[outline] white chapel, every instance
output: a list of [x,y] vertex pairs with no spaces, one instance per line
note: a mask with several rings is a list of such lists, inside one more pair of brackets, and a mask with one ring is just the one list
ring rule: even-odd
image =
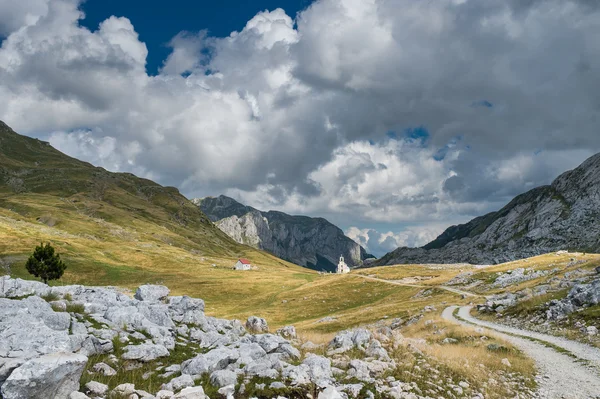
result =
[[337,266],[337,273],[340,274],[350,273],[350,269],[348,266],[345,262],[343,256],[340,256],[339,262]]

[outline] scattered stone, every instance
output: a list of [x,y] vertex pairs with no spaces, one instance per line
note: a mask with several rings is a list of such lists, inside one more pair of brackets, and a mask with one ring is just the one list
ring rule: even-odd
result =
[[448,337],[443,340],[442,339],[442,344],[454,344],[458,343],[458,340],[454,338]]
[[167,390],[160,390],[156,395],[156,399],[171,399],[173,398],[175,394],[171,391]]
[[246,324],[246,328],[249,332],[257,334],[266,333],[269,331],[267,321],[263,318],[262,318],[255,316],[251,316],[247,319]]
[[128,360],[138,360],[142,362],[148,362],[156,359],[160,357],[165,357],[169,355],[169,351],[163,345],[147,344],[143,344],[139,345],[129,345],[124,348],[124,352],[121,358]]
[[318,398],[319,399],[344,399],[344,398],[334,387],[330,386],[326,387],[323,391],[319,393]]
[[101,362],[96,364],[92,367],[92,371],[101,374],[105,376],[113,376],[117,374],[117,372],[110,366],[105,363]]
[[228,370],[215,370],[210,376],[210,380],[211,384],[219,388],[230,385],[235,385],[237,381],[237,375],[235,372]]
[[276,333],[286,339],[296,339],[297,337],[296,330],[294,326],[286,326],[282,328],[277,330]]
[[104,397],[108,391],[109,387],[107,385],[94,381],[89,381],[85,386],[85,392],[93,396]]
[[166,390],[175,392],[187,387],[191,387],[195,385],[194,380],[191,375],[184,374],[180,376],[173,379],[168,383],[164,384],[161,388],[162,390]]
[[135,394],[135,388],[134,384],[129,383],[125,383],[117,386],[112,390],[109,396],[116,399],[119,398],[127,398],[131,395]]
[[175,399],[210,399],[207,395],[206,396],[202,387],[198,386],[199,387],[191,387],[185,388],[180,392],[173,397]]

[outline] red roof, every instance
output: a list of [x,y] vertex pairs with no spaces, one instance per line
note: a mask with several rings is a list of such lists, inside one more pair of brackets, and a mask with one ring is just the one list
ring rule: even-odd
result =
[[239,261],[243,264],[250,264],[252,263],[248,260],[244,258],[240,258]]

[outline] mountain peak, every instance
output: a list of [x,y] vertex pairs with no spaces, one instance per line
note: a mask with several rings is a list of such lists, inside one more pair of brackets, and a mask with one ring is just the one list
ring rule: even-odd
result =
[[297,264],[318,270],[335,271],[337,262],[340,255],[344,256],[350,265],[356,266],[361,264],[368,256],[363,248],[358,244],[344,235],[343,231],[325,219],[291,215],[278,211],[263,212],[242,204],[231,198],[222,195],[218,197],[210,197],[194,200],[203,212],[223,231],[238,242],[271,252],[281,258]]
[[502,209],[474,219],[464,224],[450,227],[434,240],[421,248],[400,248],[382,257],[375,265],[402,263],[461,263],[465,262],[477,264],[498,263],[537,255],[558,250],[600,251],[600,226],[597,222],[600,218],[600,153],[589,158],[576,168],[562,174],[553,181],[551,185],[538,187],[516,197]]

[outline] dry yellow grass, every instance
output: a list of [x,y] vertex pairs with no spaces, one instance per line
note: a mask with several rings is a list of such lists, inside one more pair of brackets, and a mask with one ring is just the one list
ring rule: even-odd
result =
[[[437,363],[445,376],[450,376],[455,382],[465,381],[473,388],[483,393],[486,398],[500,398],[513,397],[516,393],[511,387],[499,382],[509,377],[520,384],[522,389],[530,389],[535,387],[535,363],[510,344],[492,334],[479,332],[474,328],[453,324],[434,316],[425,318],[418,323],[403,329],[403,333],[406,337],[426,340],[420,344],[418,340],[409,342],[425,354],[430,363]],[[423,379],[430,380],[431,375],[418,376],[412,375],[415,380]],[[506,358],[510,361],[510,368],[501,361]],[[456,340],[452,343],[442,343],[447,338]],[[496,345],[499,349],[490,350],[488,345]]]

